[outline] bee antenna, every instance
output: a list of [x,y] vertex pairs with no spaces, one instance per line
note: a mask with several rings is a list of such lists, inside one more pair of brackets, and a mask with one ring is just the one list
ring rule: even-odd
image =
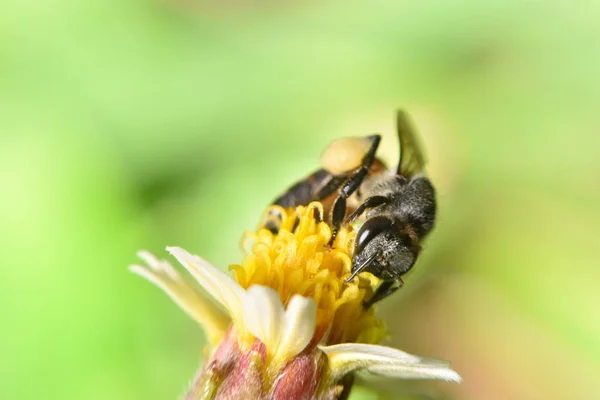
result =
[[373,254],[368,258],[352,273],[350,277],[345,280],[345,283],[349,283],[351,281],[360,273],[366,268],[369,266],[372,261],[376,258],[377,254]]

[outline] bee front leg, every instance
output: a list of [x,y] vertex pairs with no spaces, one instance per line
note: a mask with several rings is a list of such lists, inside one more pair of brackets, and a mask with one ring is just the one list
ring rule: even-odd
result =
[[341,186],[339,195],[336,199],[333,206],[331,214],[331,221],[333,228],[332,236],[329,243],[330,247],[332,245],[343,222],[346,214],[346,201],[353,193],[359,189],[364,179],[368,176],[369,170],[375,159],[375,154],[379,145],[381,138],[378,134],[373,136],[373,141],[369,150],[362,160],[361,165],[351,177]]
[[368,209],[377,207],[381,205],[389,203],[390,199],[385,196],[377,196],[373,196],[368,198],[348,217],[344,223],[345,226],[351,224],[361,215]]
[[387,297],[403,286],[403,282],[401,278],[396,279],[398,280],[388,280],[384,281],[378,286],[373,295],[369,300],[363,303],[363,307],[366,309],[370,307],[377,302]]
[[346,214],[346,208],[347,200],[360,186],[365,178],[368,174],[368,167],[362,166],[342,187],[339,195],[336,199],[333,206],[331,214],[331,223],[333,227],[332,235],[329,244],[332,245],[337,235],[337,233],[343,222]]

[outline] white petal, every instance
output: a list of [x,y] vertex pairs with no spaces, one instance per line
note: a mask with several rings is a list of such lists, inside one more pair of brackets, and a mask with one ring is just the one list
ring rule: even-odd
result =
[[314,335],[316,324],[316,305],[313,299],[298,295],[294,295],[290,300],[286,309],[284,325],[281,334],[279,345],[276,351],[276,357],[280,357],[285,360],[298,354],[308,345]]
[[440,360],[424,358],[408,354],[399,350],[383,346],[351,343],[320,347],[328,356],[331,370],[334,379],[338,379],[350,372],[360,370],[394,378],[413,379],[439,379],[457,382],[461,382],[461,377],[449,367],[449,363]]
[[243,313],[244,323],[246,327],[252,334],[266,345],[268,351],[273,351],[277,345],[284,319],[284,310],[278,293],[272,288],[258,285],[254,285],[247,290],[248,299],[243,305]]
[[246,292],[241,286],[228,275],[200,257],[192,255],[183,249],[178,247],[167,247],[167,249],[194,277],[203,288],[229,311],[229,313],[235,323],[242,323],[243,319],[242,314],[242,305],[246,300]]
[[191,317],[201,325],[206,332],[209,342],[215,344],[224,334],[230,323],[229,318],[217,307],[201,295],[181,277],[173,267],[166,260],[159,260],[153,255],[146,251],[139,251],[138,256],[147,262],[148,266],[134,265],[128,267],[131,271],[143,277],[157,286],[167,293],[175,302],[180,307]]
[[435,379],[461,383],[462,379],[459,374],[450,368],[450,364],[443,365],[438,363],[431,364],[423,363],[410,366],[395,365],[377,366],[369,368],[367,372],[382,376],[393,378],[412,379]]
[[181,278],[177,272],[171,265],[168,261],[164,260],[160,260],[154,255],[148,251],[144,250],[140,250],[137,254],[139,258],[146,262],[146,263],[153,271],[162,273],[167,275],[173,280],[178,280]]

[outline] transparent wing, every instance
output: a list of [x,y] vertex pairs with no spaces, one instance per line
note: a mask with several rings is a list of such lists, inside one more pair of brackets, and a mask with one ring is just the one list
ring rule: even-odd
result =
[[397,113],[397,130],[400,146],[400,158],[397,173],[400,175],[407,177],[411,177],[419,173],[424,169],[425,163],[425,158],[415,132],[409,121],[408,115],[404,111],[400,110]]

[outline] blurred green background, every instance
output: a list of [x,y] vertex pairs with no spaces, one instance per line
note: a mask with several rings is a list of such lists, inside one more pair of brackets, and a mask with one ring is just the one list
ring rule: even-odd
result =
[[[391,327],[393,345],[413,353],[451,360],[465,380],[462,385],[417,383],[405,389],[410,394],[433,394],[455,399],[600,399],[600,247],[598,229],[600,222],[600,82],[600,4],[589,1],[481,1],[433,2],[377,0],[368,2],[124,1],[109,0],[32,2],[7,1],[0,17],[0,257],[1,362],[0,399],[172,399],[180,395],[199,364],[203,332],[160,291],[126,270],[141,247],[166,257],[165,245],[180,245],[223,267],[241,260],[237,242],[244,230],[254,228],[264,207],[288,185],[317,166],[320,152],[333,138],[379,132],[386,135],[385,149],[395,157],[394,112],[399,106],[411,112],[427,147],[430,173],[439,190],[439,222],[404,289],[379,307]],[[378,383],[382,396],[371,390],[355,390],[354,399],[400,398],[398,384]]]

